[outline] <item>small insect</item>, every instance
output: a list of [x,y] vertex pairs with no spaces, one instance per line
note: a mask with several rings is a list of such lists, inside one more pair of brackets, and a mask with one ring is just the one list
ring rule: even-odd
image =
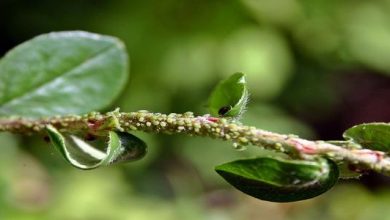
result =
[[225,116],[232,108],[232,106],[224,106],[222,107],[218,110],[219,117],[220,116]]
[[88,133],[84,136],[84,140],[89,141],[94,141],[98,138],[97,137],[89,133]]
[[44,136],[43,139],[45,142],[50,143],[51,141],[49,137],[50,136]]

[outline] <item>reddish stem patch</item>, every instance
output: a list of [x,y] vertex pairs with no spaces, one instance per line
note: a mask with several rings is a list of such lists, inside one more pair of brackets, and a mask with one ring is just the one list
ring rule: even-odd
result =
[[210,122],[217,123],[219,120],[219,118],[213,117],[207,117],[206,120]]

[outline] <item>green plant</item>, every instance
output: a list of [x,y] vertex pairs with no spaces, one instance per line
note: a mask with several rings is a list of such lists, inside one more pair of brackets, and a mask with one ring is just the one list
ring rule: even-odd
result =
[[[390,123],[373,123],[354,126],[343,133],[345,140],[335,141],[313,141],[302,139],[294,135],[279,134],[244,125],[239,122],[240,116],[244,113],[248,99],[248,92],[244,74],[236,73],[216,86],[209,99],[210,115],[195,116],[192,112],[164,114],[144,111],[125,113],[118,109],[103,114],[95,111],[108,105],[120,93],[128,77],[128,59],[123,44],[116,38],[89,33],[72,31],[45,34],[26,42],[7,53],[0,61],[0,131],[5,131],[28,135],[36,134],[46,136],[70,164],[81,169],[92,169],[100,166],[132,161],[142,158],[146,153],[146,143],[129,133],[136,130],[153,133],[178,134],[216,138],[232,142],[235,147],[239,148],[249,145],[257,146],[276,153],[264,155],[260,157],[229,162],[216,167],[216,171],[233,186],[245,193],[263,200],[281,202],[295,201],[315,197],[330,189],[345,172],[351,172],[359,176],[361,172],[368,170],[390,175],[390,159],[387,155],[390,148]],[[348,166],[346,170],[340,168]]]

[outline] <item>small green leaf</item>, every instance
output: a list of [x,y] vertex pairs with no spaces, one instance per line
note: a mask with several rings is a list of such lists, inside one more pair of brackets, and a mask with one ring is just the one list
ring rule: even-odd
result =
[[49,125],[46,129],[50,139],[53,145],[70,164],[80,169],[93,169],[101,166],[133,161],[140,159],[145,156],[147,147],[143,141],[131,134],[123,132],[117,132],[109,131],[107,137],[99,137],[95,140],[89,141],[79,137],[79,135],[67,134],[62,134],[55,128]]
[[366,124],[362,124],[354,126],[348,129],[344,132],[343,137],[348,140],[351,140],[361,145],[366,148],[374,150],[389,152],[390,150],[390,123],[368,123]]
[[262,200],[277,202],[289,202],[307,199],[317,196],[325,192],[334,186],[338,179],[338,171],[337,166],[333,161],[326,159],[322,159],[318,161],[309,161],[291,160],[269,157],[261,157],[261,158],[238,160],[220,165],[215,168],[217,172],[229,183],[239,190],[249,195]]
[[242,73],[235,73],[228,78],[220,82],[215,88],[211,94],[209,101],[209,110],[211,114],[215,116],[226,117],[238,117],[242,114],[245,109],[248,99],[248,93],[246,85],[245,75]]
[[71,114],[80,114],[103,108],[110,104],[123,88],[128,78],[128,57],[123,44],[117,38],[79,31],[70,31],[68,32],[56,32],[38,36],[18,46],[7,53],[0,61],[0,116],[6,116],[15,115],[33,118],[38,117]]

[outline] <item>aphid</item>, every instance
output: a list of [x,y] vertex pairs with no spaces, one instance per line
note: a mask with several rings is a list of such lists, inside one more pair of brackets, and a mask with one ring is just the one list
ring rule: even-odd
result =
[[89,133],[88,133],[84,136],[84,140],[89,141],[94,141],[98,138],[97,137]]
[[50,143],[50,139],[49,136],[44,136],[43,139],[46,143]]
[[232,108],[232,106],[225,106],[221,107],[218,111],[219,116],[223,116],[229,112]]

